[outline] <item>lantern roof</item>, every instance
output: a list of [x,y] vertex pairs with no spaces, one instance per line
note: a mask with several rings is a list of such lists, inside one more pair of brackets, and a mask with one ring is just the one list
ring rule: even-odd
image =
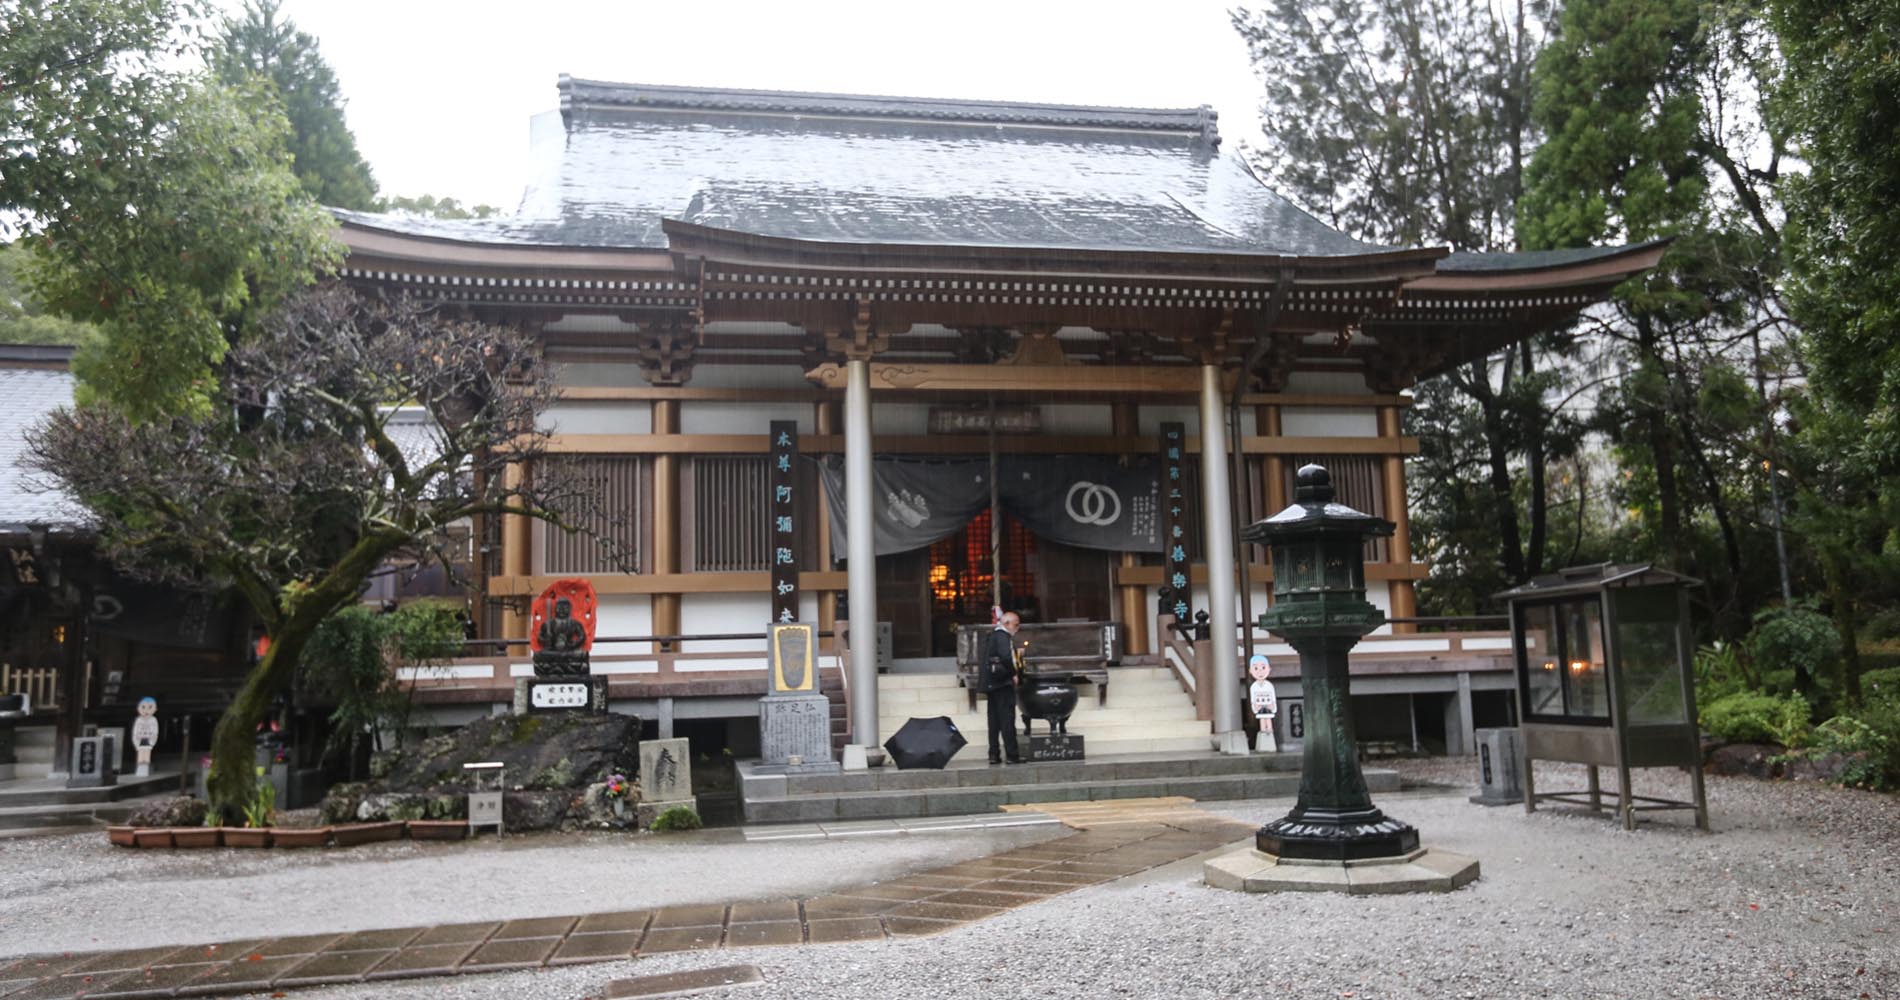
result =
[[1269,543],[1296,537],[1316,535],[1384,536],[1393,534],[1395,527],[1391,521],[1359,511],[1336,500],[1336,493],[1327,470],[1316,464],[1309,464],[1298,470],[1293,503],[1283,510],[1248,527],[1242,534],[1243,540]]
[[1507,601],[1549,597],[1583,595],[1610,588],[1675,584],[1683,586],[1699,586],[1703,581],[1650,564],[1599,563],[1561,569],[1553,573],[1538,576],[1522,584],[1495,594],[1495,598]]

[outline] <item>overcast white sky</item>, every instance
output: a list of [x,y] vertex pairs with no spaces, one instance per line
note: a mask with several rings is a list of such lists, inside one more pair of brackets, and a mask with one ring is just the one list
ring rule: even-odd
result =
[[[385,194],[448,196],[513,210],[526,180],[529,117],[556,107],[558,73],[606,81],[1155,107],[1215,106],[1228,150],[1257,134],[1257,83],[1227,13],[1232,2],[1189,0],[1141,3],[1124,0],[973,0],[960,4],[854,0],[653,2],[641,0],[284,0],[284,14],[315,37],[341,82],[351,127]],[[234,11],[243,0],[219,0]]]

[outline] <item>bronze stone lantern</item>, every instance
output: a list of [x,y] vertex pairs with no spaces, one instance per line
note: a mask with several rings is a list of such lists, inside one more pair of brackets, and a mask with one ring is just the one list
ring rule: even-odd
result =
[[1404,855],[1418,849],[1418,832],[1406,823],[1386,817],[1371,801],[1359,763],[1349,700],[1348,653],[1362,637],[1385,623],[1384,613],[1365,599],[1364,544],[1368,538],[1393,534],[1393,523],[1337,503],[1328,471],[1315,464],[1299,469],[1293,505],[1247,528],[1242,538],[1271,547],[1274,605],[1259,616],[1259,625],[1289,642],[1300,655],[1307,730],[1298,800],[1290,814],[1261,828],[1256,837],[1257,850],[1276,857],[1337,862]]

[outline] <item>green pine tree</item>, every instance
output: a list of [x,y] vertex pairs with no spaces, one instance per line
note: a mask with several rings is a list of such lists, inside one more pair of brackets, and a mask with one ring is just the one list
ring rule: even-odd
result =
[[339,82],[319,51],[317,40],[280,16],[281,0],[246,0],[242,18],[227,19],[210,61],[221,80],[234,85],[254,77],[269,82],[292,126],[289,142],[296,175],[305,190],[322,205],[364,211],[376,208],[377,185],[368,164],[362,158],[345,120]]

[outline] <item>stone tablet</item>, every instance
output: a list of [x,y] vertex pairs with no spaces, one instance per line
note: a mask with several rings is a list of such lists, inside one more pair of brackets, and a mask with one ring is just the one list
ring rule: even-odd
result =
[[766,695],[760,702],[761,756],[763,764],[788,765],[795,756],[801,764],[828,763],[833,760],[831,746],[831,703],[827,697],[817,694]]
[[643,801],[673,802],[692,799],[691,758],[687,740],[682,738],[643,740],[639,745],[641,796]]

